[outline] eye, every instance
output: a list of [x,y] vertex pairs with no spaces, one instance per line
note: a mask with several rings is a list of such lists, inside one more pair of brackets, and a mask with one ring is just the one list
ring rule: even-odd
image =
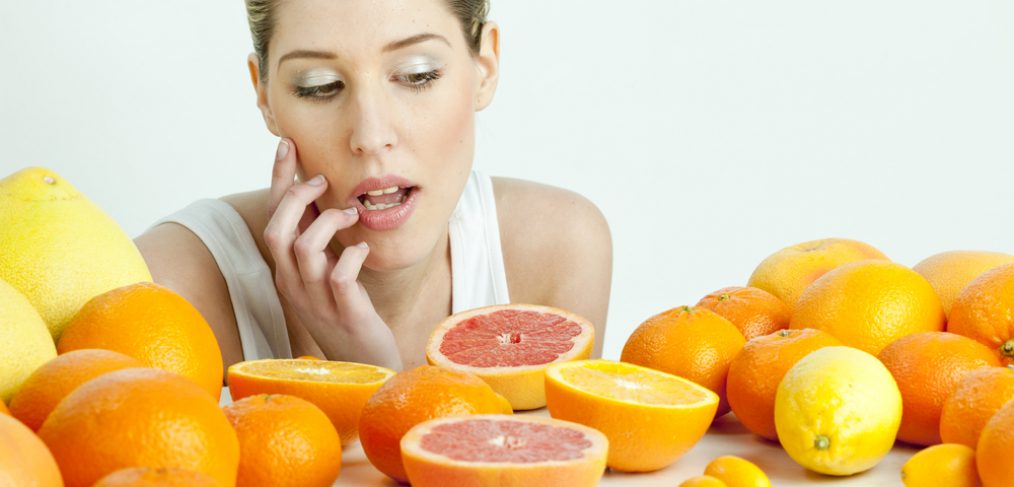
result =
[[440,78],[443,74],[438,70],[433,70],[424,72],[395,75],[395,79],[413,90],[420,91],[431,86],[432,82]]
[[345,85],[343,81],[339,80],[327,84],[311,86],[296,86],[293,93],[298,97],[303,98],[318,99],[328,99],[336,95],[344,89]]

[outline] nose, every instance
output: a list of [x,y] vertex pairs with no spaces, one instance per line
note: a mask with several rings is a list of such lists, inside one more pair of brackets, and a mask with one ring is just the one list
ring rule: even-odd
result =
[[389,151],[397,144],[397,135],[394,127],[391,108],[385,95],[381,90],[373,90],[366,88],[358,91],[353,98],[351,128],[351,134],[349,140],[351,152],[357,155],[374,155]]

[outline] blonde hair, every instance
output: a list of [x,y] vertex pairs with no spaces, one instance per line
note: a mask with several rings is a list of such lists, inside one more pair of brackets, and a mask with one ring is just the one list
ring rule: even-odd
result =
[[[259,59],[259,76],[262,81],[267,79],[267,62],[269,45],[274,27],[274,11],[278,0],[245,0],[247,14],[255,51]],[[489,9],[489,0],[446,0],[449,10],[460,22],[464,36],[472,52],[477,54],[481,44],[482,28],[486,21]]]

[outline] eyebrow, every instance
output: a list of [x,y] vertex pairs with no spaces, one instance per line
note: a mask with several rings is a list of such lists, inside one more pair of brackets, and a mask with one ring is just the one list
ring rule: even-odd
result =
[[[382,52],[388,52],[404,48],[412,45],[431,40],[438,40],[450,46],[449,41],[444,37],[440,35],[431,33],[422,33],[407,38],[391,42],[383,47]],[[297,58],[320,59],[325,59],[332,60],[338,58],[337,54],[327,51],[303,50],[295,50],[287,53],[280,57],[278,63],[279,67],[284,60]]]

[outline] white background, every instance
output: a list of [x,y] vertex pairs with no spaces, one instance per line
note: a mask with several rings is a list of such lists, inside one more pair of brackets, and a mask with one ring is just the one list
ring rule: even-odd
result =
[[[757,263],[780,247],[830,235],[865,240],[907,266],[944,249],[986,249],[1014,252],[1012,176],[1014,171],[1014,3],[1008,0],[686,1],[493,0],[492,18],[502,25],[502,79],[494,104],[478,116],[477,167],[490,174],[524,178],[570,188],[587,196],[602,209],[612,228],[615,249],[614,274],[605,357],[617,359],[626,336],[646,317],[673,306],[692,303],[716,288],[744,284]],[[152,221],[194,200],[267,186],[276,141],[262,125],[244,62],[252,48],[242,0],[0,1],[0,176],[30,165],[46,165],[64,175],[136,237]]]

